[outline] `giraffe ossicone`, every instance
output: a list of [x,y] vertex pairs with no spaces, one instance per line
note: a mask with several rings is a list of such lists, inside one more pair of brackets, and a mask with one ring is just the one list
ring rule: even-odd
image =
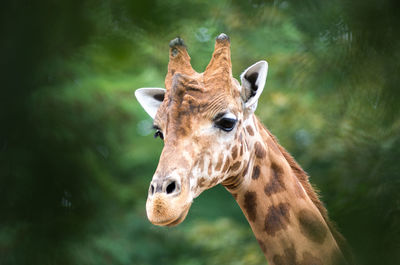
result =
[[221,183],[232,194],[244,213],[268,261],[272,264],[345,264],[341,247],[343,239],[330,224],[326,211],[308,181],[308,176],[294,160],[278,143],[275,138],[258,120],[254,114],[258,100],[265,86],[268,68],[267,61],[260,61],[247,68],[240,76],[241,84],[233,77],[230,54],[230,38],[225,34],[220,34],[216,39],[214,51],[210,62],[203,73],[198,73],[191,68],[190,59],[183,40],[178,38],[170,42],[170,51],[167,75],[165,81],[165,88],[142,88],[135,91],[136,97],[147,113],[153,118],[154,128],[164,141],[164,145],[157,168],[150,184],[146,207],[148,219],[155,225],[172,226],[181,223],[187,215],[193,200],[205,190]]

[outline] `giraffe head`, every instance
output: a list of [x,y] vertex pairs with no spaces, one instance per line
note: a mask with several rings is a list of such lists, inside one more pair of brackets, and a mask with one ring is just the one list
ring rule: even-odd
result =
[[244,122],[251,117],[256,108],[258,99],[264,87],[268,68],[267,62],[261,61],[247,68],[240,77],[241,84],[232,77],[229,37],[222,33],[216,38],[215,49],[211,60],[204,73],[198,73],[191,68],[190,59],[183,41],[179,38],[170,41],[170,50],[168,72],[165,81],[166,89],[160,88],[143,88],[136,90],[135,94],[138,100],[147,113],[154,119],[155,136],[159,136],[164,142],[164,147],[156,171],[150,184],[146,206],[148,219],[155,225],[176,225],[184,220],[194,199],[203,191],[214,186],[235,175],[246,170],[249,155],[242,132]]

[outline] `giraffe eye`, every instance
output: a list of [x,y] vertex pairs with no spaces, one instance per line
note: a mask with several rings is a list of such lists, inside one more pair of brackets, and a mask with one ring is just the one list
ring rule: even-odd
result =
[[157,130],[154,135],[154,138],[157,138],[158,137],[163,140],[164,138],[163,133],[159,130]]
[[161,130],[157,125],[153,125],[153,129],[156,130],[155,135],[154,133],[154,138],[160,137],[159,138],[163,140],[164,140],[164,138],[163,134]]
[[227,132],[232,131],[235,126],[235,125],[237,121],[236,119],[228,118],[222,118],[219,120],[215,121],[215,126]]

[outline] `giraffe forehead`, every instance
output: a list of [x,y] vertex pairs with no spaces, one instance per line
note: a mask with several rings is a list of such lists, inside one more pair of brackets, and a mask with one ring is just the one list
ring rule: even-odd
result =
[[226,94],[221,91],[205,91],[189,89],[183,94],[179,94],[171,93],[168,99],[168,103],[165,109],[164,114],[171,116],[169,122],[177,121],[185,117],[193,117],[209,119],[213,119],[218,114],[222,112],[237,114],[238,108],[236,103],[232,96]]

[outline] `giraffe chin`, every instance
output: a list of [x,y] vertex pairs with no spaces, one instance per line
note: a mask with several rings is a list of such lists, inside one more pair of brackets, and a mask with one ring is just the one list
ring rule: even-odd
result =
[[166,221],[161,223],[157,223],[151,222],[155,225],[161,226],[165,226],[172,227],[177,225],[184,221],[189,211],[189,207],[181,213],[182,214],[178,216],[178,218],[170,220],[171,221]]
[[147,216],[150,222],[155,225],[160,226],[175,226],[183,222],[187,215],[190,209],[191,203],[184,205],[184,207],[171,207],[170,205],[166,204],[164,200],[158,200],[154,201],[148,201],[146,206]]

